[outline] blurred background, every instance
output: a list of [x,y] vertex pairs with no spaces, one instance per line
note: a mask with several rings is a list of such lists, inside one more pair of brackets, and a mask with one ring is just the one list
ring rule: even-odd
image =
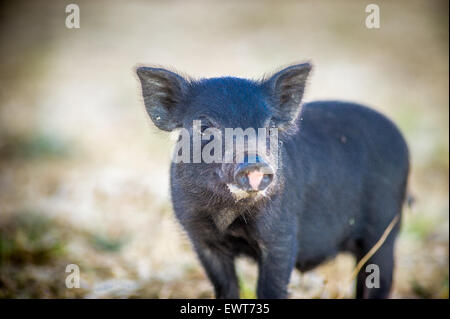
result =
[[[390,117],[401,129],[409,143],[412,165],[410,189],[416,200],[413,208],[404,208],[404,220],[396,249],[396,267],[392,298],[448,298],[449,246],[449,44],[448,1],[205,1],[74,1],[80,8],[80,29],[69,29],[65,27],[67,1],[13,1],[2,3],[0,11],[0,298],[212,298],[213,291],[182,230],[173,217],[169,195],[168,170],[173,142],[169,134],[158,131],[146,116],[134,67],[138,64],[163,65],[198,78],[226,75],[256,78],[292,63],[310,60],[315,66],[304,101],[319,99],[344,99],[369,105]],[[290,298],[334,298],[343,292],[347,298],[352,296],[352,286],[346,282],[354,265],[353,257],[341,255],[334,260],[308,273],[293,273],[290,288]],[[257,266],[247,260],[238,260],[238,268],[242,297],[254,298]],[[380,6],[380,29],[367,29],[365,6],[373,2]],[[81,288],[68,289],[65,285],[67,264],[80,265]]]

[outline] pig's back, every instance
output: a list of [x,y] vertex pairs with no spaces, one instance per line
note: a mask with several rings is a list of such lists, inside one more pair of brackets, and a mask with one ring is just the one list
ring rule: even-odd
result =
[[395,124],[382,114],[372,109],[355,103],[335,101],[318,101],[304,104],[298,120],[299,129],[293,139],[291,147],[301,152],[299,145],[306,144],[309,148],[305,149],[322,156],[332,162],[337,159],[344,158],[351,161],[348,165],[359,165],[351,160],[363,161],[371,165],[372,169],[380,168],[386,169],[391,173],[390,169],[396,169],[408,164],[408,149],[405,141]]

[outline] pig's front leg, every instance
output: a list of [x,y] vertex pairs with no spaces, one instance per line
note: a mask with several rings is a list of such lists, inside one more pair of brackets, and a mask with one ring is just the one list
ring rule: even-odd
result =
[[225,299],[235,299],[239,298],[239,290],[237,278],[235,271],[234,257],[232,255],[227,253],[218,247],[213,247],[202,244],[195,244],[196,252],[208,276],[214,287],[216,298]]
[[257,288],[257,294],[258,298],[267,299],[278,299],[287,297],[287,287],[289,283],[290,276],[294,267],[294,263],[290,261],[291,257],[287,254],[281,254],[274,252],[276,253],[269,253],[266,255],[261,257],[259,264],[259,272]]
[[297,253],[296,231],[293,223],[282,223],[274,227],[273,231],[267,230],[263,233],[262,240],[260,241],[261,251],[258,262],[259,272],[257,287],[257,294],[258,298],[287,298],[287,287],[295,264]]

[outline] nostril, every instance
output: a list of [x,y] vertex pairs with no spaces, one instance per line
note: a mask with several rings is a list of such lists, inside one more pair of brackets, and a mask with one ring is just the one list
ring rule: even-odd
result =
[[270,182],[272,181],[273,177],[273,175],[271,174],[264,174],[262,181],[263,182],[271,183]]
[[247,188],[249,184],[247,174],[246,176],[245,172],[241,172],[243,173],[238,174],[235,178],[236,183],[242,188]]
[[264,189],[268,186],[269,186],[273,179],[273,174],[269,173],[271,174],[264,174],[264,175],[259,186],[259,189]]

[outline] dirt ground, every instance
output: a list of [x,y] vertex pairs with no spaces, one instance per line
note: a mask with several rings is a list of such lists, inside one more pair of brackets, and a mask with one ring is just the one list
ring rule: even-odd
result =
[[[315,65],[304,100],[343,99],[367,104],[390,117],[402,130],[410,146],[412,167],[410,190],[416,199],[413,208],[404,210],[402,229],[396,247],[396,267],[392,298],[448,298],[449,224],[449,184],[448,3],[444,1],[377,1],[381,11],[380,29],[367,29],[364,24],[366,3],[362,1],[204,1],[79,1],[81,29],[66,29],[65,1],[14,2],[0,9],[0,298],[212,298],[213,291],[182,230],[173,216],[169,195],[168,170],[173,137],[156,129],[146,115],[133,69],[138,64],[161,65],[181,71],[194,77],[229,75],[256,78],[291,63],[309,60]],[[354,265],[353,257],[343,255],[311,272],[292,274],[290,298],[337,298],[342,292],[347,298],[353,295],[353,284],[347,281]],[[242,297],[255,298],[256,266],[248,260],[238,260],[238,268]],[[76,264],[80,266],[81,287],[70,289],[65,286],[67,264]]]

